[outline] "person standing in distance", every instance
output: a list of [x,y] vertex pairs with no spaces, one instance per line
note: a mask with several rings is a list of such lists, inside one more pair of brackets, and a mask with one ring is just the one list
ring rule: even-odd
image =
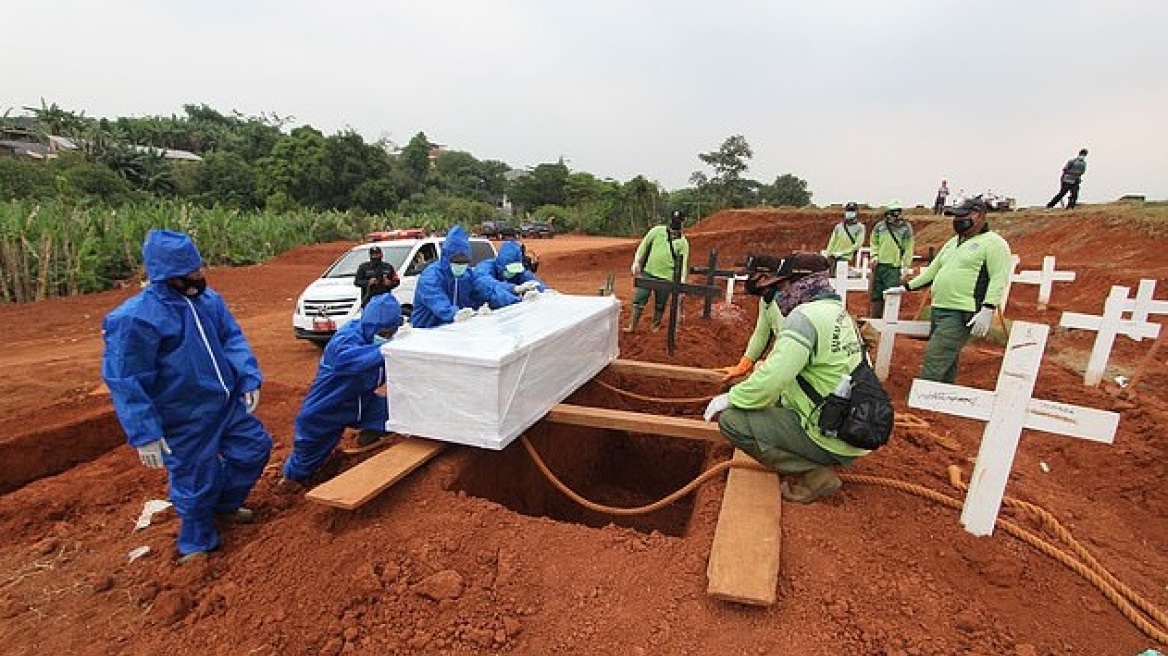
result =
[[850,261],[863,244],[866,234],[866,228],[863,223],[859,221],[858,206],[856,202],[848,202],[844,209],[844,220],[835,225],[827,245],[822,254],[832,262],[833,266],[840,261]]
[[985,336],[989,331],[994,313],[1001,301],[1012,267],[1011,249],[1005,239],[990,229],[986,219],[988,208],[984,201],[974,198],[946,211],[953,219],[953,229],[956,235],[947,242],[926,269],[904,285],[888,289],[884,294],[900,294],[931,286],[932,294],[930,335],[925,348],[920,377],[926,380],[955,383],[960,352],[971,336]]
[[870,299],[869,316],[876,319],[883,317],[884,307],[883,295],[885,290],[900,285],[906,270],[911,266],[915,249],[914,233],[911,225],[903,218],[903,209],[899,200],[892,200],[887,204],[883,219],[874,226],[870,239],[870,244],[873,269],[870,287]]
[[947,180],[943,179],[941,182],[936,195],[933,209],[934,211],[934,215],[938,215],[942,214],[950,192],[947,184]]
[[[682,232],[685,215],[681,210],[675,210],[672,214],[668,226],[656,225],[649,229],[638,246],[630,269],[633,276],[666,281],[673,281],[678,266],[680,266],[680,281],[686,282],[688,268],[689,242]],[[635,286],[634,290],[632,316],[624,332],[634,333],[652,290]],[[660,328],[668,297],[666,292],[653,290],[654,306],[652,329]]]
[[400,280],[393,265],[383,260],[383,251],[379,246],[374,246],[369,249],[369,261],[360,264],[355,275],[354,284],[361,288],[361,307],[364,308],[372,297],[390,292],[400,285]]
[[1086,171],[1087,165],[1085,159],[1088,154],[1088,150],[1084,148],[1079,151],[1078,156],[1067,161],[1062,170],[1060,180],[1060,191],[1045,205],[1049,209],[1056,205],[1069,193],[1067,209],[1074,209],[1077,204],[1081,180]]
[[254,513],[243,504],[269,459],[273,442],[255,414],[262,378],[258,364],[245,337],[220,295],[207,287],[201,255],[188,235],[167,230],[150,230],[143,245],[143,258],[150,285],[107,315],[103,323],[105,348],[102,361],[102,375],[130,445],[136,448],[144,466],[168,469],[170,498],[181,521],[177,544],[183,563],[221,547],[215,517],[241,522],[253,521]]

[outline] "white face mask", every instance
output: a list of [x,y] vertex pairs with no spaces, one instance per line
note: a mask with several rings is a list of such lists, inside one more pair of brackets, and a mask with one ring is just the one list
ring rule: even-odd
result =
[[450,263],[451,271],[455,277],[460,277],[465,274],[467,270],[469,265],[465,263]]
[[852,221],[856,219],[857,215],[858,214],[854,211],[849,211],[845,212],[845,219],[849,221]]
[[519,262],[515,262],[509,264],[504,267],[504,273],[505,277],[510,278],[523,273],[524,269],[524,265]]

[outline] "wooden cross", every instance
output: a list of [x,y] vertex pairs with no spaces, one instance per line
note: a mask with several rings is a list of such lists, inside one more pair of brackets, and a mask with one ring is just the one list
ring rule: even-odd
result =
[[[669,306],[669,318],[667,340],[667,351],[671,356],[674,352],[676,345],[676,333],[680,307],[680,295],[685,294],[701,296],[705,298],[705,307],[703,317],[708,319],[710,315],[710,307],[711,299],[719,295],[720,291],[717,287],[706,285],[695,285],[682,282],[681,256],[677,256],[675,260],[674,273],[674,279],[670,281],[651,278],[638,277],[634,278],[634,286],[655,291],[664,291],[667,295]],[[711,267],[707,277],[712,278],[715,267],[713,265],[716,259],[716,252],[711,251]]]
[[902,294],[891,294],[884,297],[884,313],[882,318],[868,320],[868,324],[878,331],[880,335],[877,348],[874,370],[880,380],[888,379],[896,335],[907,335],[917,337],[927,337],[930,332],[930,321],[899,321],[899,313]]
[[1121,334],[1137,340],[1145,338],[1156,338],[1160,331],[1160,325],[1155,323],[1124,320],[1122,316],[1125,311],[1129,311],[1133,304],[1127,296],[1129,288],[1121,286],[1112,286],[1111,291],[1105,302],[1103,316],[1089,315],[1071,312],[1063,312],[1058,325],[1064,327],[1097,331],[1096,339],[1086,367],[1083,384],[1095,386],[1101,382],[1116,336]]
[[1049,326],[1015,320],[995,389],[990,391],[918,379],[914,380],[908,399],[908,406],[971,418],[987,422],[960,520],[967,531],[979,536],[992,534],[1023,428],[1108,443],[1113,441],[1120,416],[1116,413],[1031,398],[1049,331]]
[[1020,271],[1012,275],[1013,282],[1027,284],[1037,284],[1039,288],[1037,309],[1044,311],[1049,303],[1054,282],[1070,282],[1075,280],[1077,274],[1072,271],[1055,271],[1055,256],[1044,256],[1041,270]]
[[[731,304],[735,280],[745,280],[746,276],[741,274],[736,270],[721,270],[716,267],[717,257],[717,250],[710,250],[709,267],[690,267],[690,273],[706,275],[706,286],[713,286],[716,278],[726,278],[726,289],[724,301],[727,305]],[[707,296],[705,308],[707,318],[709,315],[709,306],[711,299]]]
[[853,278],[849,276],[849,266],[846,260],[842,260],[836,263],[835,276],[831,281],[831,285],[840,296],[845,308],[847,307],[847,295],[848,291],[866,291],[868,288],[868,280],[864,278]]

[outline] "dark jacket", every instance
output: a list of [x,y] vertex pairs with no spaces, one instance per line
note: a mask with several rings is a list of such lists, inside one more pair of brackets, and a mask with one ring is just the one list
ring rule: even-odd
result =
[[400,280],[393,266],[387,262],[371,260],[360,264],[355,275],[354,284],[362,289],[362,308],[366,305],[369,299],[377,295],[387,293],[400,285]]

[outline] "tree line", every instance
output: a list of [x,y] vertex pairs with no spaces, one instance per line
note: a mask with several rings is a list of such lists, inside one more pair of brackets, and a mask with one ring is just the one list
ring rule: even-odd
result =
[[[401,147],[384,139],[370,143],[352,129],[328,135],[308,124],[289,128],[292,118],[275,114],[248,116],[235,112],[225,114],[204,104],[184,104],[182,115],[108,118],[95,118],[42,101],[41,106],[25,108],[26,117],[0,116],[0,131],[23,130],[39,138],[66,137],[78,148],[58,151],[49,162],[0,158],[0,199],[62,199],[111,205],[157,199],[179,200],[201,206],[266,212],[331,211],[384,217],[387,228],[411,225],[422,217],[435,230],[457,223],[472,226],[489,219],[499,219],[506,200],[516,216],[541,220],[554,217],[561,229],[613,235],[636,235],[677,208],[696,218],[722,209],[763,205],[806,206],[812,201],[806,182],[791,174],[779,175],[771,185],[744,177],[753,153],[742,135],[729,136],[718,150],[697,155],[710,170],[693,172],[690,187],[669,192],[643,174],[623,182],[568,168],[562,160],[519,170],[504,161],[478,158],[468,152],[442,148],[420,131]],[[201,162],[167,158],[164,151],[186,151],[200,156]]]

